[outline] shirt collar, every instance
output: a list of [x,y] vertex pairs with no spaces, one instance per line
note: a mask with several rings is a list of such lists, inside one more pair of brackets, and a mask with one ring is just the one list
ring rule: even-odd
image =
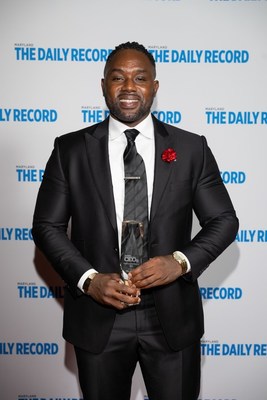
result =
[[[117,120],[115,120],[111,115],[109,118],[109,140],[114,140],[123,134],[126,129],[130,129],[130,127]],[[153,139],[154,129],[154,127],[152,117],[150,113],[146,118],[133,128],[139,130],[140,134],[150,139]]]

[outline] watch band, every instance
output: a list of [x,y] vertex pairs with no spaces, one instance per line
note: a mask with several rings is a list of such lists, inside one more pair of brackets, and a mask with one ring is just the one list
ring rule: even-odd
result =
[[173,258],[181,265],[182,271],[181,276],[186,274],[188,272],[188,268],[187,263],[185,259],[179,251],[176,251],[172,253]]
[[84,293],[86,293],[87,294],[91,283],[95,276],[96,276],[97,272],[93,272],[95,273],[91,273],[86,279],[83,285],[83,289]]

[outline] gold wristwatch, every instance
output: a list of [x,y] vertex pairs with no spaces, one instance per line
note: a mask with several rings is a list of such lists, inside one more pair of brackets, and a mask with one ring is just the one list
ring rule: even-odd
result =
[[94,278],[97,274],[97,272],[91,272],[93,273],[89,274],[85,281],[83,285],[83,289],[84,293],[88,294],[88,291],[91,283]]
[[182,253],[178,251],[174,251],[172,254],[173,258],[180,264],[182,269],[182,273],[181,276],[186,274],[188,270],[187,262],[186,262],[185,258],[184,258]]

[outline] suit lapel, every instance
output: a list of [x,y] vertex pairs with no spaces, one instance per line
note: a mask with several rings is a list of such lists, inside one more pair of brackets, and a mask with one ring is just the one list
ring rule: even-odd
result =
[[98,192],[107,214],[107,216],[116,232],[117,230],[115,207],[110,168],[108,149],[108,119],[107,119],[99,124],[91,134],[87,133],[85,134],[87,154],[89,166],[95,182],[95,187]]
[[154,117],[153,118],[155,138],[155,165],[154,176],[153,191],[151,209],[150,217],[150,221],[152,221],[156,214],[162,197],[174,166],[173,162],[169,163],[162,160],[162,152],[168,148],[173,148],[173,141],[171,135],[167,131],[163,124]]

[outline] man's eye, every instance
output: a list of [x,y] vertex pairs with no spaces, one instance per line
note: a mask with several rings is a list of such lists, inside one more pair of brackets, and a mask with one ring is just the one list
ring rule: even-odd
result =
[[138,81],[145,81],[146,80],[144,76],[139,76],[135,79]]
[[118,76],[114,76],[113,78],[112,76],[112,81],[120,81],[124,78]]

